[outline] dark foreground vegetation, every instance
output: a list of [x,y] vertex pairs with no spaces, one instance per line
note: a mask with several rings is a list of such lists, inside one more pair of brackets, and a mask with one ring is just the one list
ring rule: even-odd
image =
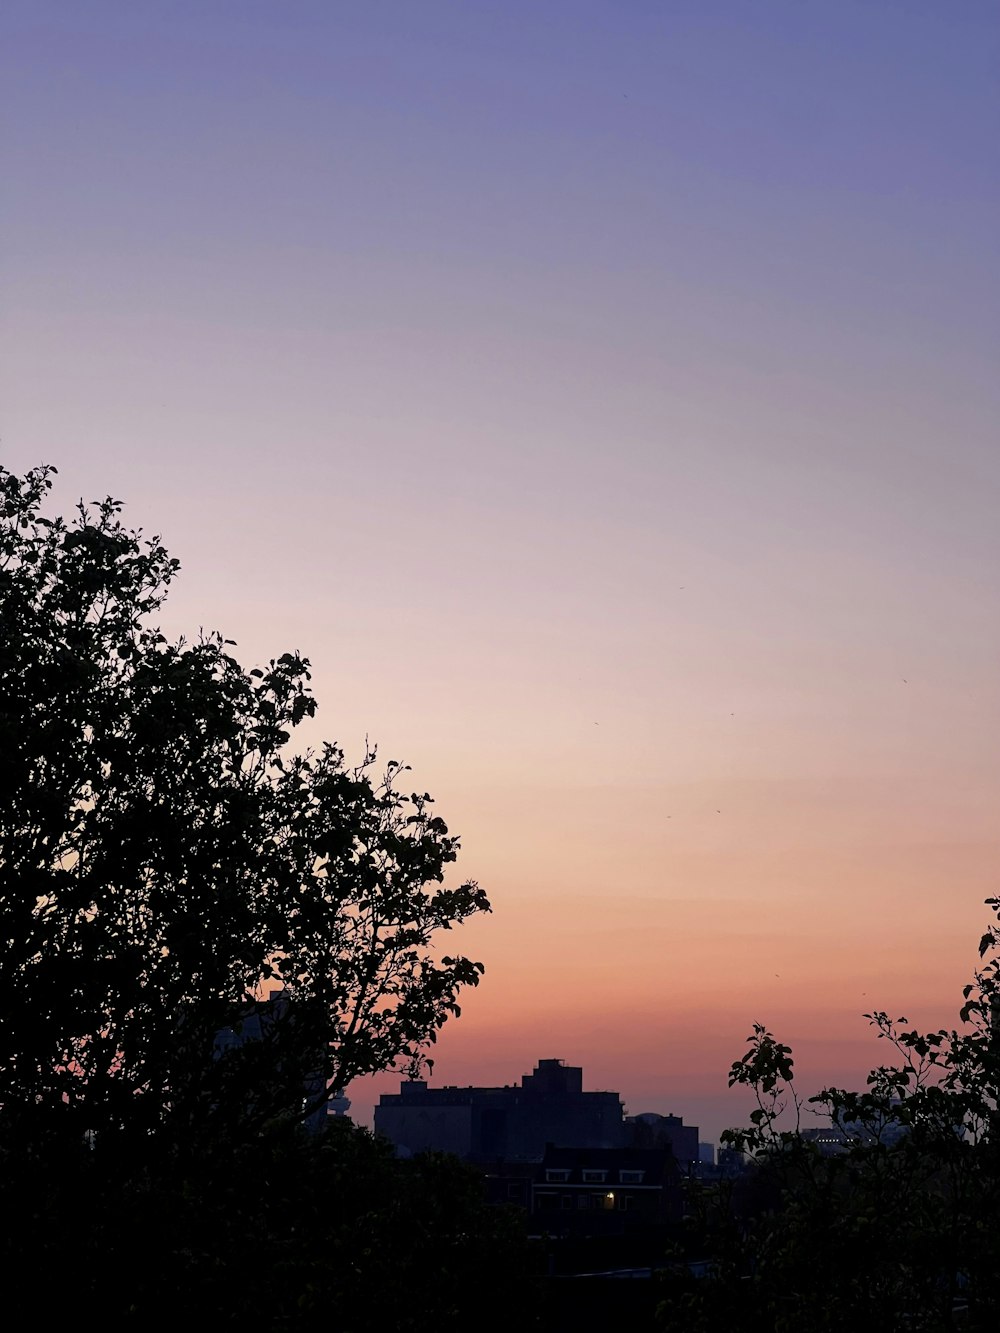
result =
[[520,1291],[527,1276],[523,1230],[511,1213],[486,1205],[478,1174],[452,1158],[432,1156],[398,1163],[387,1146],[341,1119],[318,1138],[275,1126],[240,1144],[219,1142],[211,1153],[125,1154],[82,1150],[28,1159],[4,1152],[1,1197],[5,1220],[0,1266],[4,1273],[4,1312],[13,1327],[32,1327],[66,1311],[99,1316],[105,1327],[264,1327],[283,1331],[333,1327],[340,1333],[494,1327],[517,1326]]
[[458,846],[426,793],[399,791],[405,768],[392,761],[379,773],[372,753],[352,769],[336,745],[294,752],[290,735],[315,710],[306,659],[290,652],[247,672],[217,633],[169,643],[155,620],[178,567],[159,541],[124,527],[116,500],[80,506],[69,520],[45,514],[52,468],[17,476],[0,467],[0,1197],[5,1309],[28,1319],[98,1314],[110,1323],[263,1321],[279,1329],[333,1321],[338,1329],[451,1327],[485,1301],[497,1303],[518,1262],[507,1216],[484,1206],[479,1181],[456,1162],[432,1159],[399,1165],[367,1133],[323,1115],[327,1096],[357,1076],[398,1065],[415,1070],[482,965],[440,946],[442,934],[490,906],[475,883],[443,886]]
[[[724,1136],[749,1155],[748,1170],[736,1179],[689,1184],[688,1225],[672,1264],[667,1265],[661,1319],[666,1328],[688,1333],[730,1328],[750,1333],[791,1333],[802,1328],[827,1333],[856,1329],[905,1330],[996,1329],[1000,1320],[1000,928],[991,925],[980,941],[981,966],[965,989],[960,1029],[921,1033],[879,1011],[868,1016],[891,1053],[889,1062],[873,1070],[863,1093],[831,1088],[814,1099],[827,1127],[819,1137],[808,1135],[808,1111],[795,1092],[791,1051],[762,1027],[756,1027],[745,1056],[732,1067],[730,1082],[750,1086],[758,1099],[750,1128]],[[707,1275],[695,1278],[685,1260],[696,1256],[707,1261]],[[1000,900],[987,904],[1000,916]]]
[[69,522],[43,514],[52,469],[15,476],[0,467],[0,1246],[4,1310],[11,1328],[99,1317],[106,1328],[257,1325],[284,1330],[602,1329],[759,1333],[1000,1328],[1000,928],[987,930],[957,1030],[919,1033],[879,1012],[870,1019],[893,1053],[860,1093],[830,1088],[814,1100],[830,1132],[818,1141],[795,1090],[791,1052],[760,1026],[730,1077],[758,1095],[751,1127],[727,1136],[747,1160],[744,1172],[687,1182],[686,1220],[638,1240],[642,1257],[627,1279],[578,1275],[636,1262],[589,1238],[577,1254],[542,1237],[529,1242],[525,1216],[487,1203],[482,1177],[454,1159],[432,1155],[402,1162],[364,1130],[324,1114],[326,1099],[356,1076],[397,1066],[415,1070],[481,965],[441,949],[443,934],[490,906],[476,884],[443,885],[458,846],[425,793],[401,793],[402,765],[376,770],[374,753],[352,769],[334,744],[294,753],[290,736],[315,710],[307,661],[293,652],[246,672],[218,634],[168,643],[155,620],[177,566],[158,541],[123,527],[117,501],[81,507]]

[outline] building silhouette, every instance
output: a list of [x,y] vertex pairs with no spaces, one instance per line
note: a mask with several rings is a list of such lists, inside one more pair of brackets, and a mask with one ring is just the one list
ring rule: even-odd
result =
[[556,1059],[544,1059],[517,1084],[500,1087],[429,1087],[425,1081],[414,1080],[401,1083],[399,1094],[383,1094],[375,1111],[375,1131],[392,1142],[402,1156],[427,1150],[446,1151],[470,1161],[541,1161],[547,1146],[588,1148],[622,1148],[626,1141],[623,1107],[618,1092],[583,1090],[583,1070]]
[[448,1152],[470,1161],[482,1163],[538,1163],[550,1149],[653,1150],[670,1154],[683,1174],[689,1174],[699,1160],[698,1130],[677,1116],[646,1113],[627,1118],[617,1091],[583,1091],[583,1068],[569,1065],[558,1059],[543,1059],[517,1084],[493,1087],[430,1087],[422,1080],[403,1081],[398,1094],[383,1094],[375,1111],[375,1130],[406,1156],[429,1150]]
[[630,1147],[669,1149],[683,1172],[687,1173],[697,1168],[700,1160],[699,1131],[697,1127],[685,1125],[681,1117],[650,1112],[645,1112],[625,1120],[626,1141]]

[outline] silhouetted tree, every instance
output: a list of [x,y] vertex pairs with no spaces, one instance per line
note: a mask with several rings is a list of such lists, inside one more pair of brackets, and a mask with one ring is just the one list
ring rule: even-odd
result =
[[[20,1153],[133,1152],[251,1137],[276,1119],[301,1119],[336,1086],[399,1061],[418,1066],[464,986],[477,983],[482,965],[438,950],[438,935],[490,906],[477,885],[441,886],[458,845],[426,794],[400,794],[398,762],[376,776],[374,752],[352,769],[334,744],[295,755],[288,747],[293,728],[314,713],[307,660],[292,652],[246,672],[216,633],[170,643],[155,620],[178,566],[160,543],[122,525],[118,500],[80,506],[70,521],[42,514],[53,469],[42,467],[20,477],[0,468],[0,1150]],[[261,1006],[262,987],[282,987],[281,1004]]]
[[[720,1327],[735,1319],[744,1331],[874,1329],[994,1329],[1000,1317],[996,1278],[1000,1265],[1000,929],[993,925],[983,936],[979,952],[986,960],[965,989],[960,1028],[921,1033],[879,1011],[868,1016],[879,1037],[894,1048],[896,1059],[871,1071],[864,1093],[829,1087],[814,1098],[832,1131],[826,1150],[800,1133],[803,1105],[795,1089],[792,1052],[761,1025],[755,1025],[746,1054],[732,1066],[729,1083],[750,1087],[758,1100],[748,1129],[728,1131],[723,1140],[749,1153],[750,1172],[742,1182],[692,1188],[691,1216],[706,1256],[716,1261],[712,1279],[686,1280],[675,1265],[662,1311],[664,1327],[686,1333]],[[988,903],[1000,918],[1000,899]],[[795,1128],[782,1128],[793,1111]]]

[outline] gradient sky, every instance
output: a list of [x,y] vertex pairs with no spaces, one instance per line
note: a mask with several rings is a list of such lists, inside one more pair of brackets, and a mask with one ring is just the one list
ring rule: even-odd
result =
[[[879,1006],[934,1025],[953,1021],[998,878],[1000,770],[1000,261],[1000,11],[994,1],[486,0],[342,3],[338,0],[5,0],[2,21],[2,462],[57,464],[59,505],[112,492],[183,561],[166,627],[224,629],[248,665],[291,647],[311,656],[320,710],[313,734],[408,761],[464,844],[459,870],[486,886],[496,912],[463,934],[487,975],[438,1044],[435,1082],[512,1082],[543,1056],[585,1065],[585,1086],[620,1089],[630,1110],[676,1111],[712,1137],[747,1111],[725,1076],[756,1019],[794,1047],[804,1087],[860,1081],[881,1056],[861,1013]],[[392,1079],[351,1089],[360,1117]]]

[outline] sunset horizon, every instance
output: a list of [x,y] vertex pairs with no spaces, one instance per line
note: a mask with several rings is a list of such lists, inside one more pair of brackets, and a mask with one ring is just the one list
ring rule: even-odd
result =
[[[158,534],[182,567],[158,620],[168,639],[218,629],[248,670],[292,649],[309,658],[318,712],[295,733],[293,749],[333,740],[357,763],[370,743],[400,763],[463,844],[447,883],[479,882],[493,907],[444,940],[486,967],[432,1047],[432,1086],[512,1084],[546,1057],[583,1067],[585,1089],[619,1091],[630,1112],[676,1113],[713,1143],[753,1108],[748,1091],[726,1083],[756,1021],[793,1049],[800,1092],[858,1086],[888,1056],[863,1015],[882,1009],[924,1028],[954,1027],[998,884],[1000,581],[997,228],[1000,22],[993,6],[644,3],[351,5],[15,3],[5,6],[3,465],[15,471],[53,463],[55,513],[110,494],[125,501],[125,523]],[[348,1088],[359,1123],[404,1075],[390,1071]]]

